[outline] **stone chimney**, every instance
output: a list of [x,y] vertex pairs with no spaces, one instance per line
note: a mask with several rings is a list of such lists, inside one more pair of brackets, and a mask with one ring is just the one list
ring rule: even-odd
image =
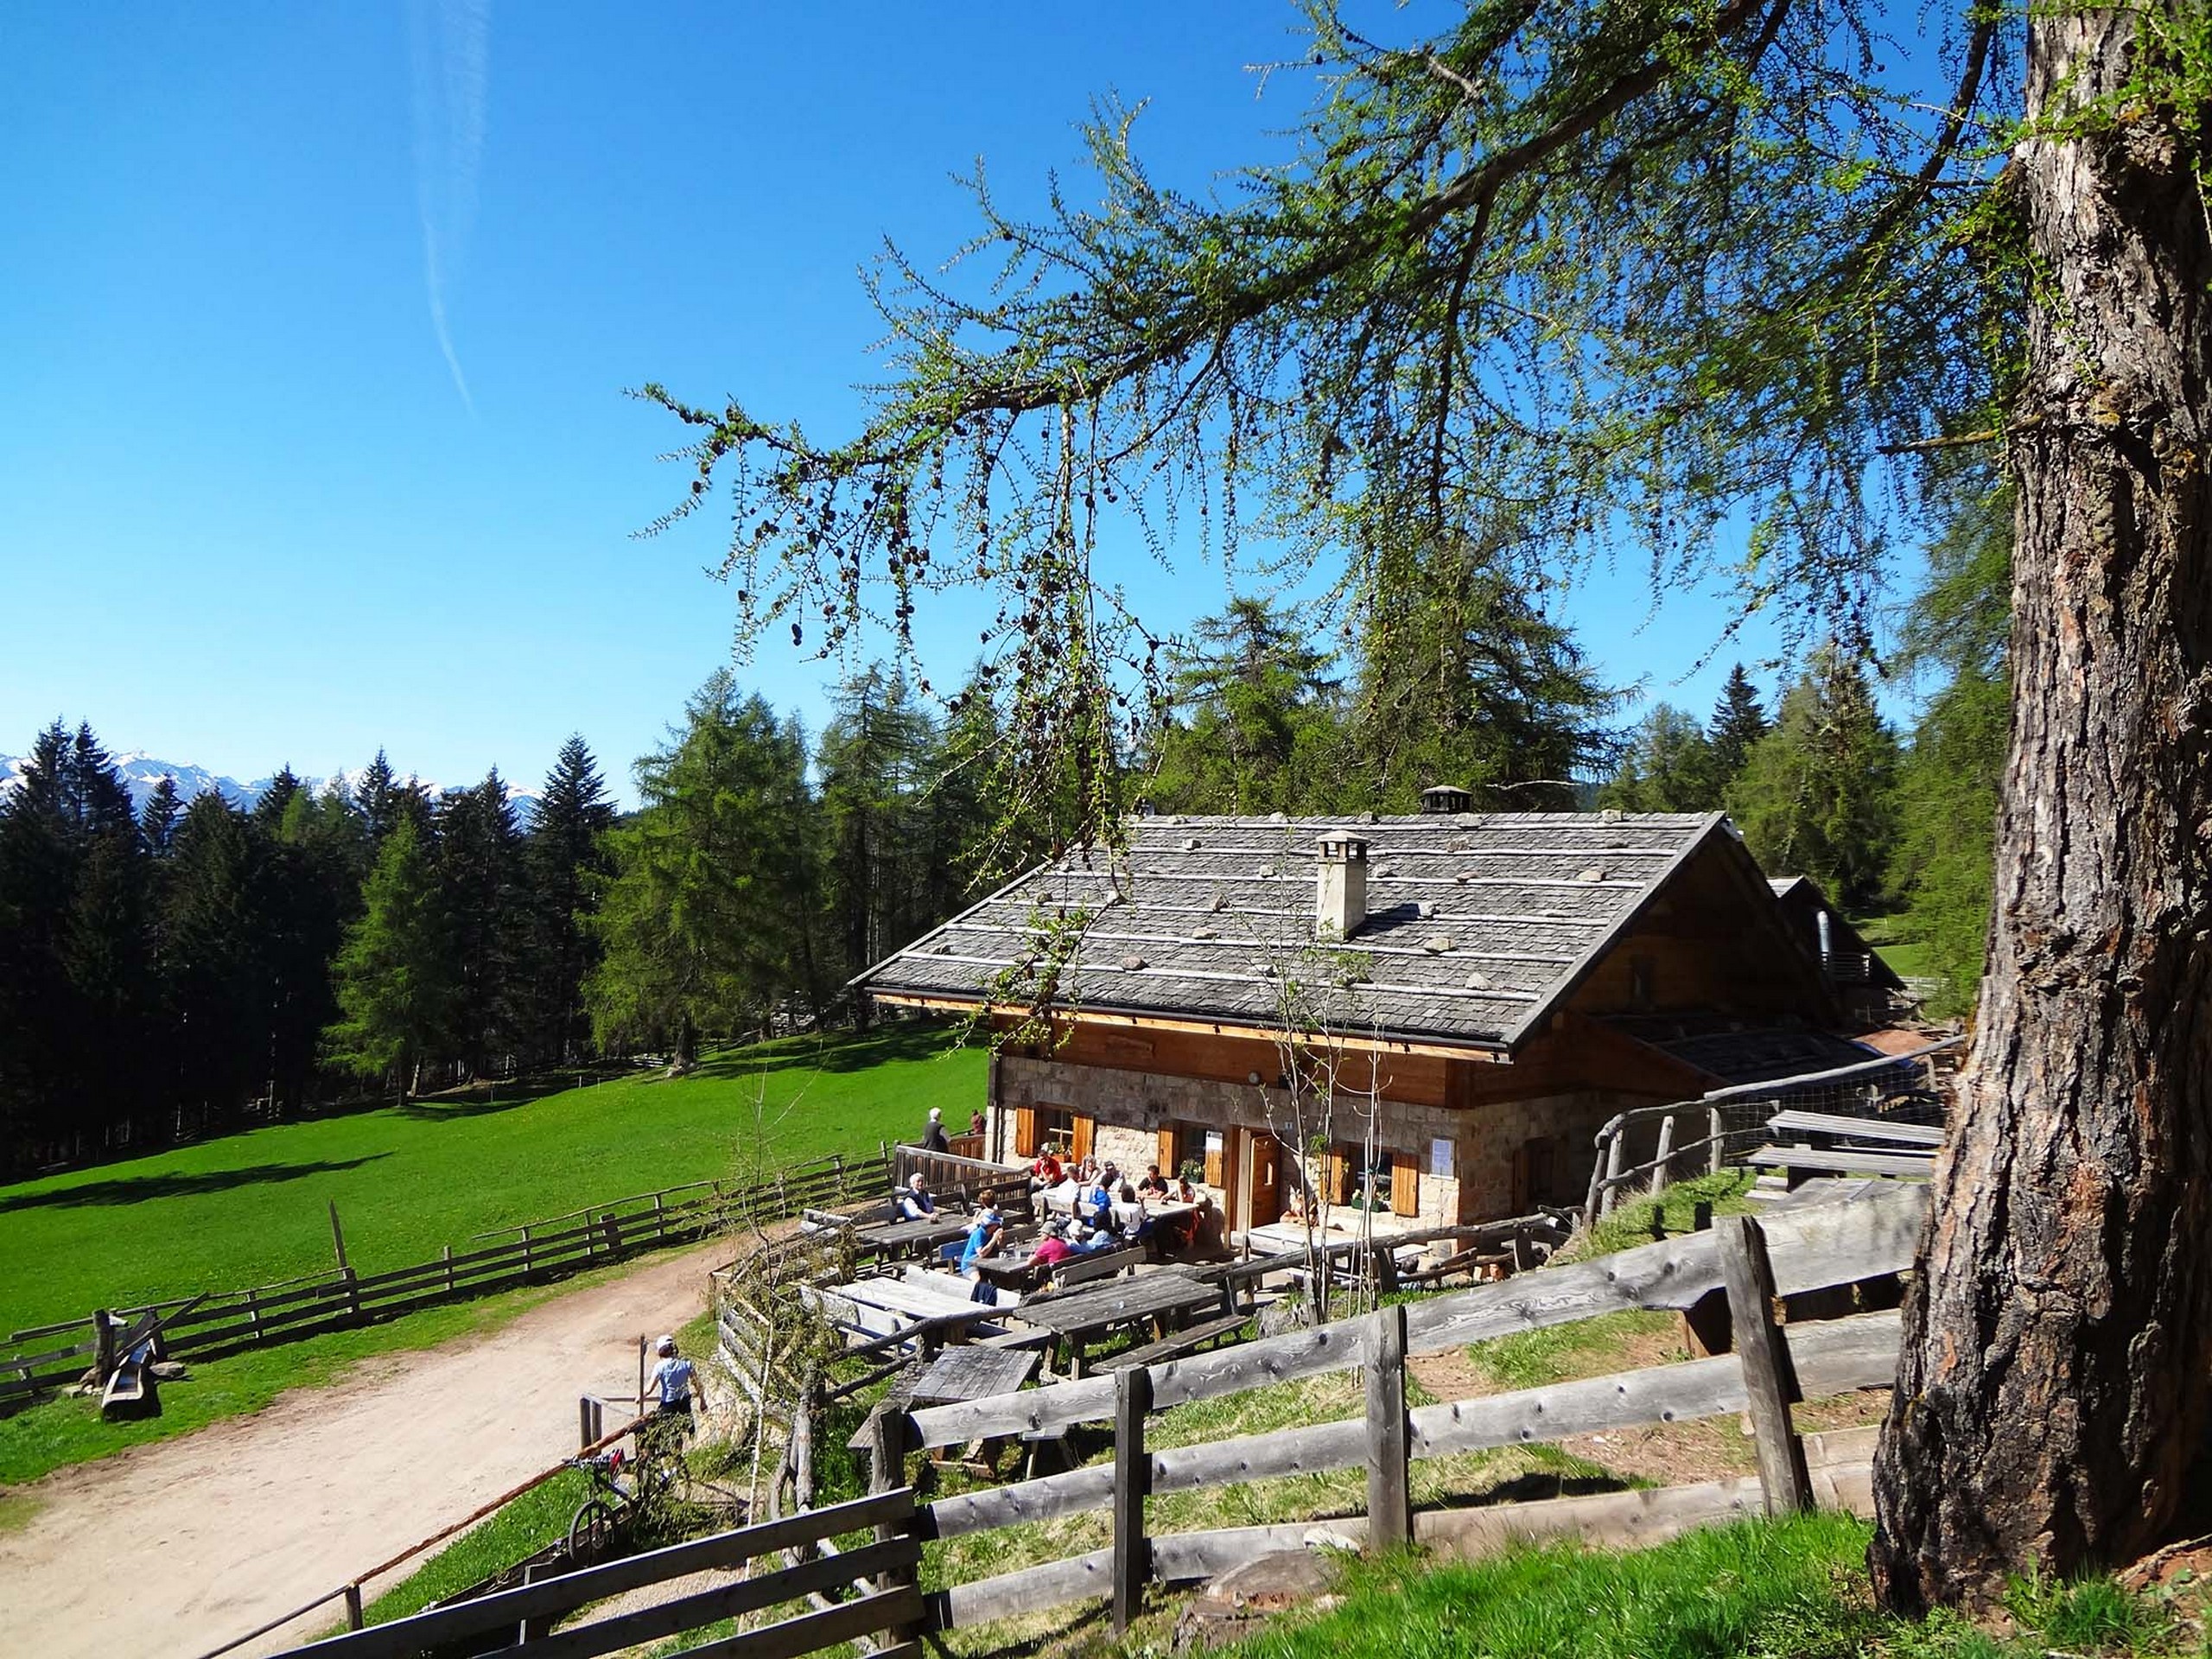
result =
[[1324,940],[1341,940],[1353,936],[1363,924],[1366,916],[1367,840],[1349,833],[1334,833],[1323,836],[1318,844],[1316,938]]
[[1424,789],[1421,793],[1421,811],[1425,814],[1437,815],[1465,812],[1471,808],[1471,797],[1467,791],[1457,785],[1436,785]]

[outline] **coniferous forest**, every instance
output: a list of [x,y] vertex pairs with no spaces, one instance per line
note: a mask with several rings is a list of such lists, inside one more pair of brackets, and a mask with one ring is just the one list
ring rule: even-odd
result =
[[[692,697],[663,747],[636,763],[639,809],[620,817],[585,741],[570,737],[536,796],[517,799],[499,773],[434,797],[378,755],[357,779],[311,790],[286,768],[250,808],[211,791],[185,802],[164,779],[137,810],[96,734],[56,722],[40,734],[18,786],[0,800],[0,1167],[15,1174],[329,1108],[554,1071],[608,1054],[663,1053],[688,1065],[703,1040],[865,1020],[849,979],[971,900],[979,885],[1055,851],[1040,813],[994,788],[1010,746],[983,673],[938,709],[899,673],[873,665],[840,684],[819,736],[719,671]],[[1162,699],[1120,759],[1158,810],[1203,813],[1410,811],[1427,783],[1460,783],[1495,810],[1728,810],[1769,872],[1807,874],[1854,912],[1897,912],[1942,983],[1937,1012],[1970,1007],[1983,957],[1996,788],[2006,731],[2005,602],[2011,509],[1986,483],[1962,478],[1885,671],[1917,677],[1919,719],[1903,734],[1880,715],[1866,661],[1829,645],[1809,652],[1772,707],[1739,664],[1707,719],[1661,702],[1630,728],[1567,632],[1507,592],[1482,592],[1446,622],[1377,627],[1342,656],[1318,646],[1302,618],[1249,598],[1198,624],[1173,654]]]

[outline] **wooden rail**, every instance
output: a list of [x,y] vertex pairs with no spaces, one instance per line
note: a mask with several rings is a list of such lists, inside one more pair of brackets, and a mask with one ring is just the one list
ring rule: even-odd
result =
[[[1092,1378],[883,1417],[884,1479],[903,1475],[903,1451],[1111,1420],[1113,1461],[936,1501],[920,1515],[925,1533],[944,1539],[1106,1510],[1111,1513],[1112,1546],[936,1592],[928,1604],[934,1629],[963,1628],[1094,1597],[1108,1599],[1117,1630],[1133,1616],[1143,1584],[1205,1577],[1260,1555],[1332,1539],[1349,1548],[1424,1541],[1449,1548],[1592,1525],[1623,1536],[1654,1537],[1727,1516],[1863,1498],[1864,1479],[1853,1470],[1810,1476],[1788,1410],[1800,1398],[1886,1385],[1895,1376],[1901,1321],[1894,1311],[1783,1327],[1773,1322],[1777,1297],[1891,1274],[1910,1267],[1928,1198],[1924,1187],[1895,1187],[1855,1200],[1758,1220],[1729,1217],[1716,1230],[1383,1310],[1362,1319]],[[1408,1467],[1419,1459],[1742,1412],[1752,1417],[1761,1459],[1758,1478],[1466,1511],[1413,1510]],[[1408,1410],[1404,1400],[1404,1358],[1516,1331],[1576,1321],[1624,1306],[1681,1308],[1725,1287],[1736,1317],[1738,1353]],[[1365,1471],[1366,1515],[1346,1519],[1154,1536],[1145,1527],[1149,1497],[1291,1475],[1357,1469]],[[1147,1447],[1147,1418],[1179,1404],[1356,1367],[1365,1373],[1365,1411],[1353,1418],[1167,1449]]]
[[[188,1308],[189,1298],[118,1311],[109,1318],[129,1322],[162,1309],[181,1309],[163,1328],[163,1343],[174,1357],[207,1358],[254,1345],[300,1338],[383,1319],[445,1301],[478,1296],[560,1276],[649,1249],[704,1236],[728,1224],[787,1218],[807,1207],[889,1192],[888,1164],[874,1159],[855,1163],[833,1158],[798,1167],[772,1181],[743,1187],[709,1181],[630,1197],[483,1236],[505,1240],[459,1253],[448,1247],[435,1259],[366,1275],[348,1266],[315,1275],[204,1297]],[[43,1389],[77,1380],[96,1352],[97,1335],[83,1343],[32,1354],[0,1355],[0,1408]],[[36,1339],[88,1325],[82,1320],[16,1332],[15,1340]]]
[[520,1630],[616,1595],[715,1569],[728,1569],[859,1532],[878,1532],[878,1538],[813,1561],[699,1591],[524,1642],[531,1654],[550,1659],[587,1659],[849,1586],[855,1578],[877,1580],[871,1592],[699,1651],[791,1656],[810,1653],[877,1630],[906,1627],[919,1618],[924,1608],[912,1579],[922,1553],[912,1524],[916,1512],[912,1488],[897,1488],[837,1506],[801,1513],[557,1576],[286,1650],[289,1654],[359,1659],[398,1659],[470,1638]]

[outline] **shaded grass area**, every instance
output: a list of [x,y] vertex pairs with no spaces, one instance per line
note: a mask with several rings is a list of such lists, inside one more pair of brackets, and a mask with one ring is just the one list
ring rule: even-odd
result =
[[327,1205],[338,1204],[352,1264],[365,1275],[431,1259],[446,1243],[463,1250],[473,1234],[563,1213],[586,1205],[695,1180],[734,1178],[830,1153],[874,1155],[879,1141],[917,1134],[931,1105],[959,1120],[982,1097],[985,1059],[980,1050],[948,1052],[945,1029],[905,1023],[868,1034],[787,1039],[717,1053],[683,1079],[641,1073],[512,1103],[437,1100],[254,1130],[135,1160],[0,1188],[0,1332],[202,1290],[227,1291],[327,1269],[334,1260]]
[[1361,1659],[1362,1655],[1541,1659],[1835,1659],[1868,1652],[1911,1659],[2012,1659],[2012,1656],[2167,1654],[2183,1650],[2187,1634],[2162,1603],[2128,1595],[2106,1580],[2015,1588],[2010,1631],[1993,1633],[1948,1614],[1912,1625],[1874,1611],[1862,1565],[1870,1528],[1850,1516],[1823,1514],[1701,1530],[1643,1551],[1614,1554],[1564,1543],[1524,1548],[1482,1561],[1430,1567],[1412,1556],[1344,1565],[1338,1605],[1318,1617],[1283,1620],[1226,1652],[1249,1659]]

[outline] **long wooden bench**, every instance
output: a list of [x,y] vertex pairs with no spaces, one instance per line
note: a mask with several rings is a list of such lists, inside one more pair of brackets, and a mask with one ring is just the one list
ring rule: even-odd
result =
[[1110,1372],[1158,1363],[1192,1353],[1239,1331],[1250,1322],[1247,1315],[1223,1316],[1173,1333],[1164,1338],[1125,1351],[1101,1363],[1096,1370],[1101,1372]]
[[1818,1148],[1807,1146],[1777,1146],[1770,1144],[1756,1149],[1746,1160],[1755,1166],[1783,1169],[1794,1186],[1801,1178],[1800,1172],[1924,1178],[1933,1173],[1934,1154],[1863,1151],[1847,1148]]
[[1947,1135],[1943,1126],[1893,1121],[1879,1118],[1787,1109],[1769,1119],[1767,1128],[1777,1136],[1834,1136],[1853,1141],[1882,1142],[1930,1150],[1942,1147]]

